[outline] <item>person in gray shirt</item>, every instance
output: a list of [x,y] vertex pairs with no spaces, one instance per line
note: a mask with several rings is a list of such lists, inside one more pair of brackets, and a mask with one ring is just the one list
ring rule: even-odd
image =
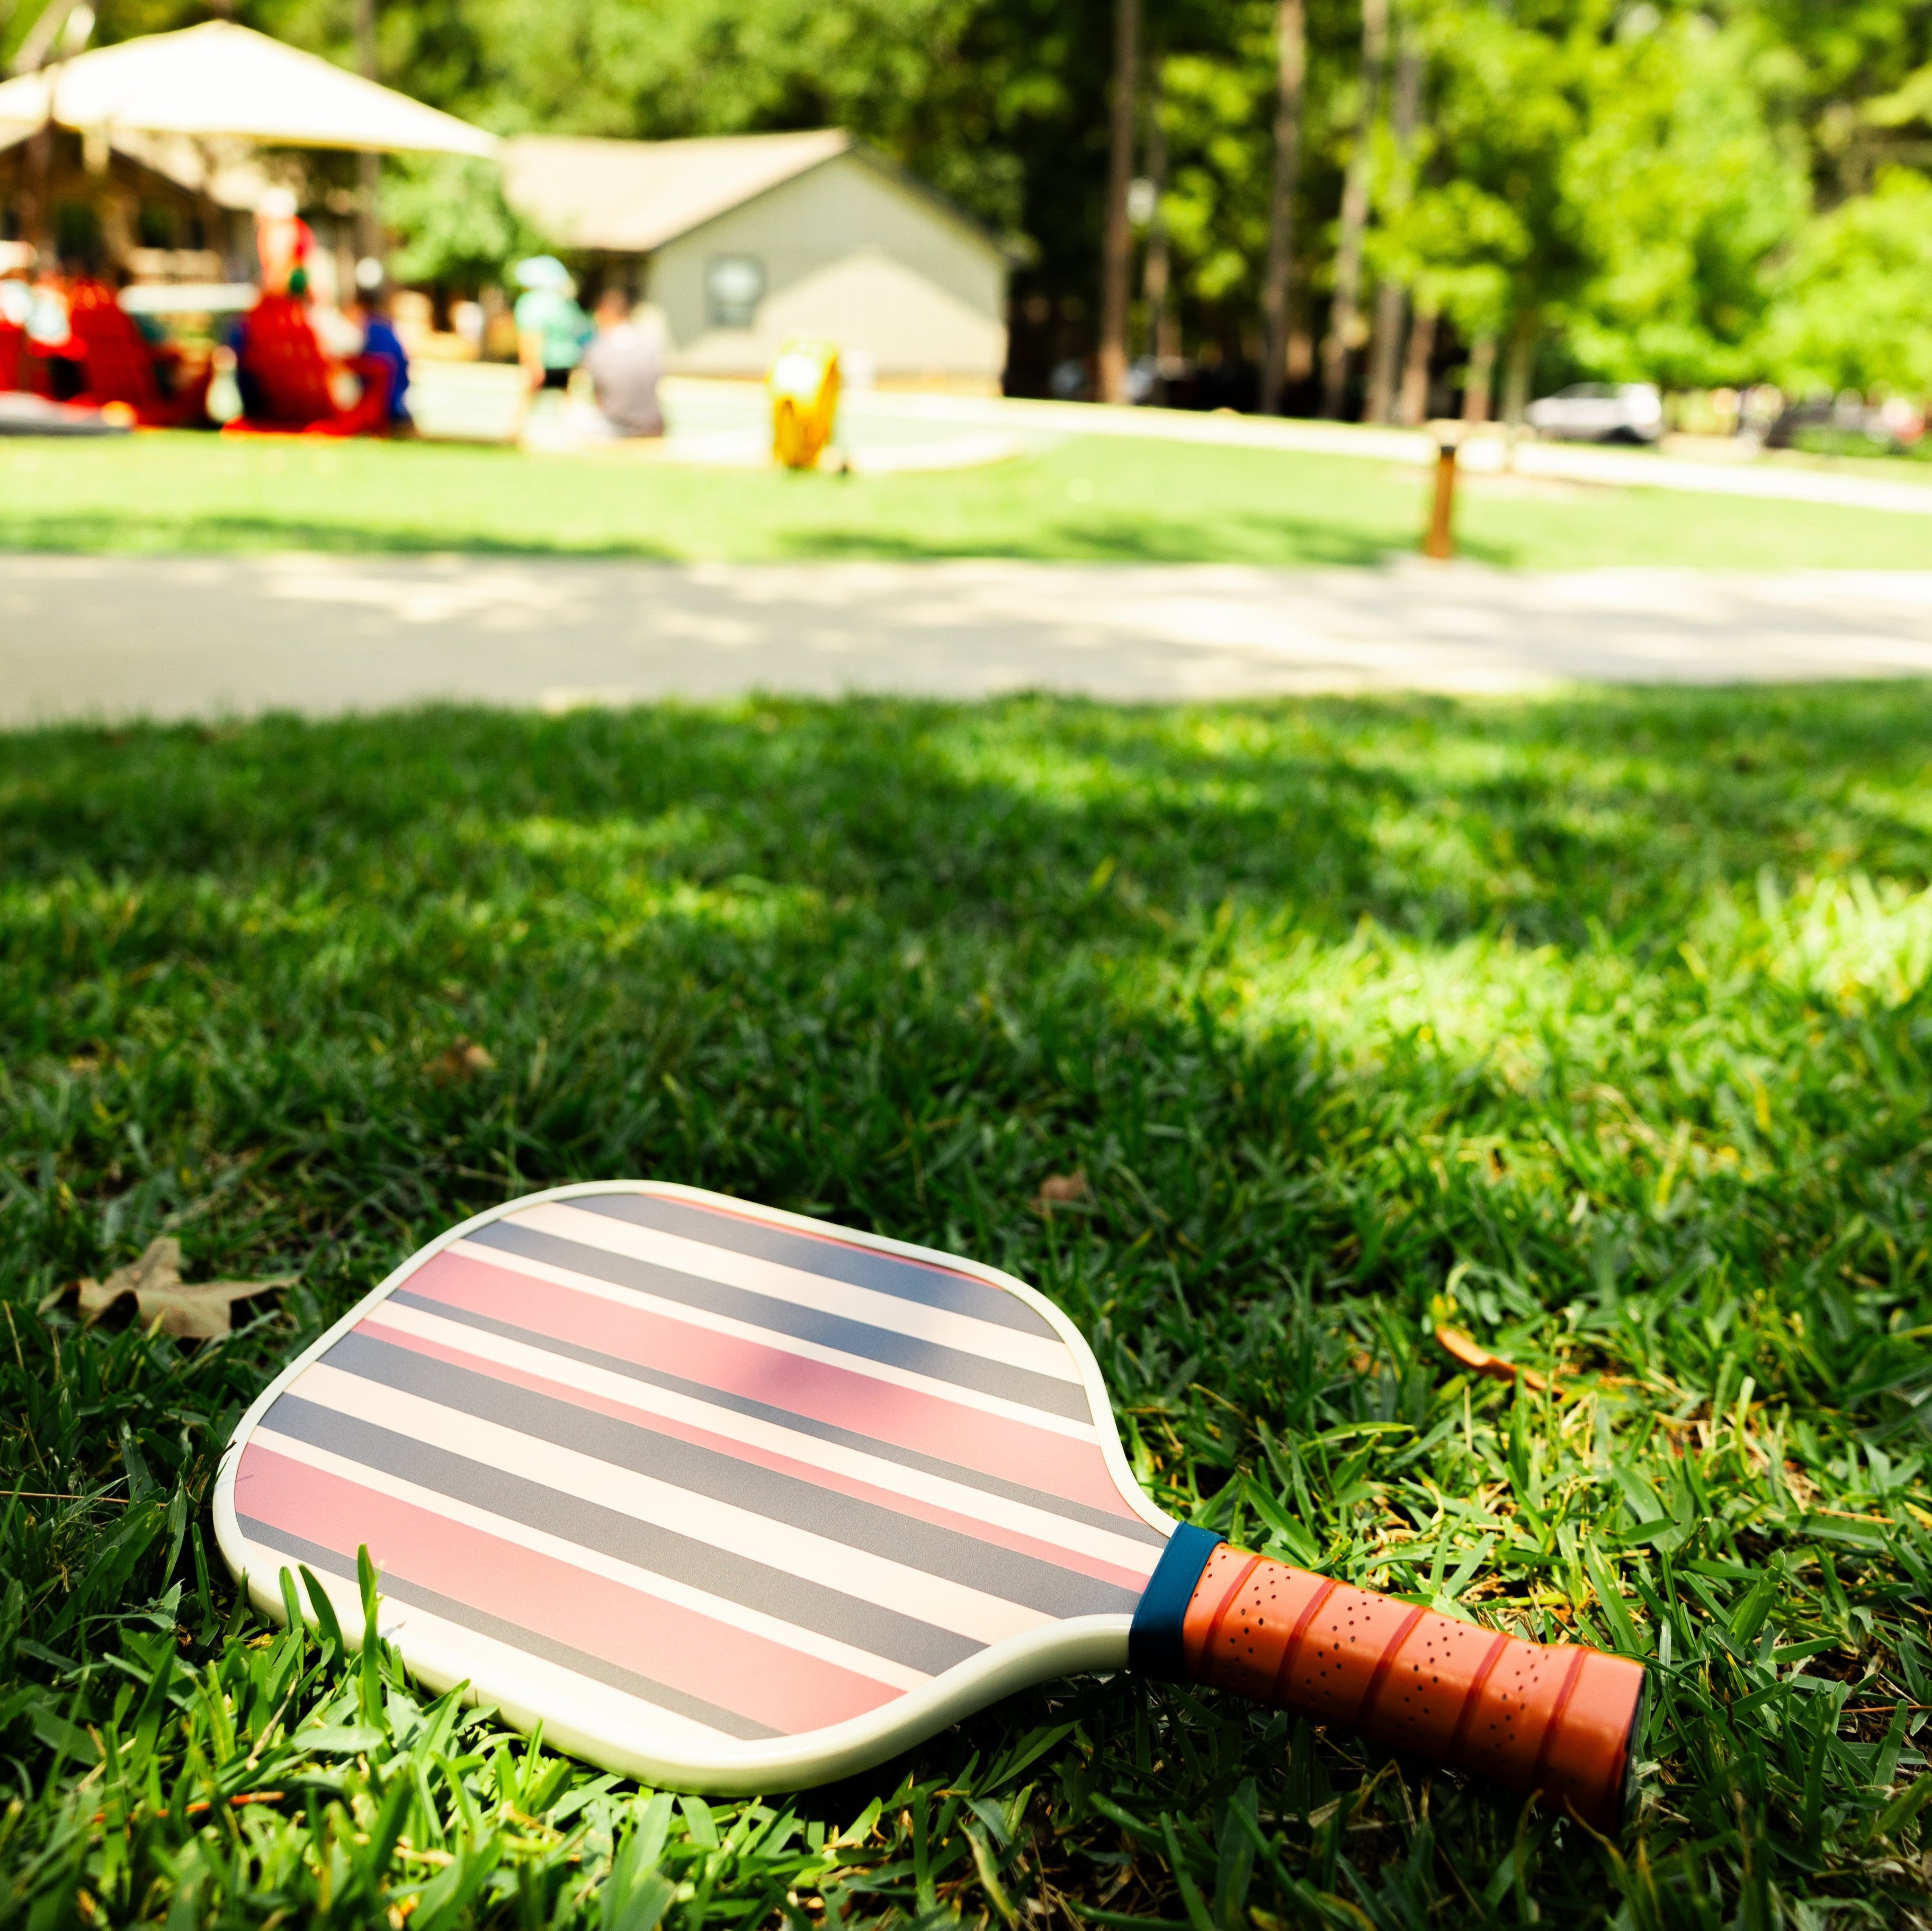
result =
[[622,437],[657,436],[663,434],[664,421],[656,390],[662,370],[662,355],[656,332],[640,326],[632,318],[630,301],[620,289],[608,289],[597,303],[595,315],[596,335],[583,357],[583,365],[590,379],[598,407],[614,436]]

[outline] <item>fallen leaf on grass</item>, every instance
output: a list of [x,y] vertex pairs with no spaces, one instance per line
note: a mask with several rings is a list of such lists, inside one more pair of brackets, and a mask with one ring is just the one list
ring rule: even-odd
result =
[[[80,1309],[87,1325],[96,1322],[125,1295],[134,1295],[143,1327],[159,1321],[164,1331],[180,1339],[211,1339],[232,1332],[232,1303],[278,1289],[296,1277],[286,1276],[255,1281],[186,1283],[182,1279],[180,1243],[172,1237],[154,1239],[137,1260],[112,1273],[104,1282],[86,1277],[77,1282]],[[63,1287],[41,1303],[44,1308],[64,1296],[68,1288]]]
[[486,1048],[466,1038],[460,1038],[445,1053],[431,1063],[428,1069],[440,1081],[452,1081],[465,1080],[494,1067],[496,1060]]
[[1534,1371],[1521,1368],[1506,1358],[1490,1353],[1465,1332],[1439,1324],[1435,1329],[1435,1338],[1440,1346],[1456,1360],[1474,1372],[1504,1381],[1521,1381],[1525,1387],[1539,1393],[1550,1385],[1546,1378]]
[[1084,1168],[1068,1174],[1048,1175],[1043,1181],[1033,1204],[1036,1210],[1045,1215],[1054,1206],[1082,1203],[1090,1198],[1090,1189]]

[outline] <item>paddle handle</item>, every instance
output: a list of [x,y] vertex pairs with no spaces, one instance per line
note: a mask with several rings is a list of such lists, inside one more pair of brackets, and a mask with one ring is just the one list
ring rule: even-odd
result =
[[1208,1558],[1185,1610],[1180,1636],[1187,1678],[1310,1717],[1352,1729],[1372,1742],[1483,1776],[1522,1795],[1538,1789],[1603,1831],[1616,1828],[1646,1677],[1641,1663],[1578,1645],[1544,1645],[1483,1629],[1395,1599],[1335,1582],[1221,1543]]

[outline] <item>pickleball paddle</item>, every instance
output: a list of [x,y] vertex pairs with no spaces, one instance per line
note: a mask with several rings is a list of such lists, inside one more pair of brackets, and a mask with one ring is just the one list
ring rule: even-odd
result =
[[1131,1669],[1220,1687],[1565,1804],[1600,1829],[1616,1823],[1645,1678],[1642,1665],[1586,1648],[1538,1645],[1244,1552],[1154,1507],[1131,1476],[1093,1354],[1064,1315],[1018,1280],[968,1261],[684,1187],[634,1182],[567,1186],[511,1202],[461,1224],[412,1257],[273,1382],[239,1423],[221,1462],[214,1505],[222,1553],[262,1612],[281,1618],[280,1571],[306,1566],[350,1629],[360,1628],[356,1554],[364,1546],[380,1573],[382,1633],[432,1687],[468,1684],[509,1720],[596,1763],[656,1784],[728,1795],[799,1788],[860,1771],[1014,1690],[1066,1672]]

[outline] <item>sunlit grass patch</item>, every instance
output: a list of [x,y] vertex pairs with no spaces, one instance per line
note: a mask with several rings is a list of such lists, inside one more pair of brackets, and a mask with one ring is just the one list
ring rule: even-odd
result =
[[1932,892],[1912,890],[1894,879],[1875,883],[1856,870],[1843,880],[1827,878],[1788,904],[1780,899],[1774,880],[1766,879],[1762,893],[1778,976],[1853,1011],[1902,1007],[1922,992],[1932,970]]

